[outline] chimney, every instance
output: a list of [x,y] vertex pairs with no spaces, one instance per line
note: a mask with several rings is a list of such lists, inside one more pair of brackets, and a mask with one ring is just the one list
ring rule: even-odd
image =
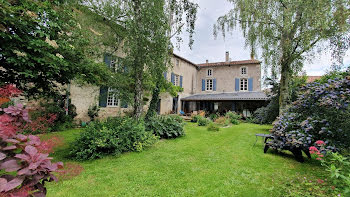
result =
[[206,64],[210,63],[208,62],[210,61],[206,60]]
[[228,62],[230,61],[229,55],[229,51],[226,51],[226,57],[225,61]]

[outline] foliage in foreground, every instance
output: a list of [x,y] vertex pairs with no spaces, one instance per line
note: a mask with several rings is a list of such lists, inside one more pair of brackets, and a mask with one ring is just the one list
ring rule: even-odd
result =
[[146,127],[147,131],[150,131],[161,138],[169,139],[170,138],[176,138],[185,135],[183,119],[179,116],[175,116],[171,115],[163,116],[158,115],[151,117],[146,123]]
[[87,127],[70,147],[71,151],[70,152],[71,157],[77,160],[87,160],[101,158],[108,155],[118,155],[123,152],[134,151],[141,151],[155,143],[159,138],[150,132],[146,131],[143,123],[135,120],[129,117],[113,117],[115,118],[110,118],[103,122],[96,121],[90,123]]
[[43,95],[48,96],[58,93],[57,89],[61,87],[60,85],[68,84],[71,80],[76,79],[95,84],[100,84],[109,78],[109,72],[103,64],[98,64],[89,58],[92,50],[88,52],[89,40],[82,36],[82,30],[80,24],[75,21],[71,8],[67,9],[57,1],[35,1],[31,0],[9,1],[0,0],[0,39],[1,47],[0,62],[2,69],[0,71],[0,80],[4,82],[16,84],[26,95],[33,96]]
[[282,149],[300,148],[307,149],[314,144],[317,140],[321,140],[325,141],[329,150],[339,150],[350,146],[350,135],[349,131],[350,123],[350,78],[347,77],[343,79],[329,80],[328,83],[322,84],[317,82],[306,85],[303,89],[303,94],[300,95],[297,101],[293,103],[289,110],[279,117],[273,128],[273,140],[268,142],[271,148]]
[[[30,135],[25,135],[21,134],[26,123],[30,122],[27,110],[20,103],[15,106],[10,106],[6,108],[0,108],[0,168],[1,172],[0,181],[0,197],[3,194],[7,196],[17,196],[22,197],[30,195],[39,196],[45,196],[46,194],[45,182],[57,180],[53,173],[63,166],[63,162],[51,163],[52,158],[47,154],[48,144],[41,142],[38,136]],[[0,89],[0,96],[10,97],[18,95],[19,92],[13,93],[10,90],[8,95],[1,94],[7,90],[9,86]]]

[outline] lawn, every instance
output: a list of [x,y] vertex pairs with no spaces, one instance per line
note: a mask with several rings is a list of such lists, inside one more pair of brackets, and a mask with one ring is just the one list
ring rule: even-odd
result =
[[[162,140],[149,149],[139,153],[127,153],[120,156],[112,156],[97,160],[78,163],[85,169],[78,176],[65,178],[59,182],[47,184],[48,196],[281,196],[286,190],[286,182],[297,177],[308,177],[318,178],[324,173],[315,161],[308,160],[304,163],[297,163],[290,154],[281,155],[270,152],[263,154],[263,145],[261,138],[253,148],[256,133],[267,133],[271,126],[243,123],[239,125],[222,129],[218,132],[207,131],[205,127],[199,127],[192,123],[186,123],[186,136],[173,140]],[[65,157],[69,151],[67,145],[79,134],[80,130],[70,130],[43,136],[43,138],[58,136],[64,138],[64,145],[57,149],[53,155],[56,161],[73,162]]]

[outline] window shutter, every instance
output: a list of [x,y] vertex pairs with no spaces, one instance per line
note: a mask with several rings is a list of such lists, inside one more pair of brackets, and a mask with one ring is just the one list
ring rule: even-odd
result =
[[175,77],[174,73],[171,73],[171,83],[174,84],[175,78]]
[[235,78],[235,91],[239,91],[239,87],[240,85],[239,82],[240,84],[240,79],[239,78]]
[[102,107],[106,107],[107,105],[107,100],[108,88],[106,87],[100,87],[99,103],[99,106]]
[[253,91],[253,78],[249,78],[248,81],[248,89],[249,91]]
[[167,80],[167,72],[165,72],[163,73],[165,80]]
[[180,86],[182,89],[183,85],[183,76],[180,76]]
[[121,108],[128,108],[128,102],[126,100],[122,100],[121,103]]
[[202,79],[202,91],[205,91],[205,81],[206,80]]
[[216,91],[216,79],[213,79],[213,91]]
[[107,67],[110,67],[111,61],[111,56],[107,54],[104,54],[104,61]]

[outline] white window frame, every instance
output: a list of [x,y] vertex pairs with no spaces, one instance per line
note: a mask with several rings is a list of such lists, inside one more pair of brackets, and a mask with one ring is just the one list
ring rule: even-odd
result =
[[[244,67],[241,67],[240,70],[240,74],[243,75],[247,75],[248,73],[248,69],[245,65]],[[243,72],[244,71],[246,72]]]
[[107,98],[107,107],[118,107],[119,105],[119,100],[117,96],[117,91],[115,89],[109,88],[108,87]]
[[246,78],[241,78],[240,81],[240,85],[239,83],[240,86],[239,87],[240,91],[248,91],[248,79]]
[[213,91],[213,85],[214,87],[213,81],[215,80],[211,79],[206,79],[205,88],[206,91]]
[[173,85],[176,86],[180,86],[180,75],[174,74],[174,81]]
[[213,69],[208,69],[207,72],[207,76],[213,76]]

